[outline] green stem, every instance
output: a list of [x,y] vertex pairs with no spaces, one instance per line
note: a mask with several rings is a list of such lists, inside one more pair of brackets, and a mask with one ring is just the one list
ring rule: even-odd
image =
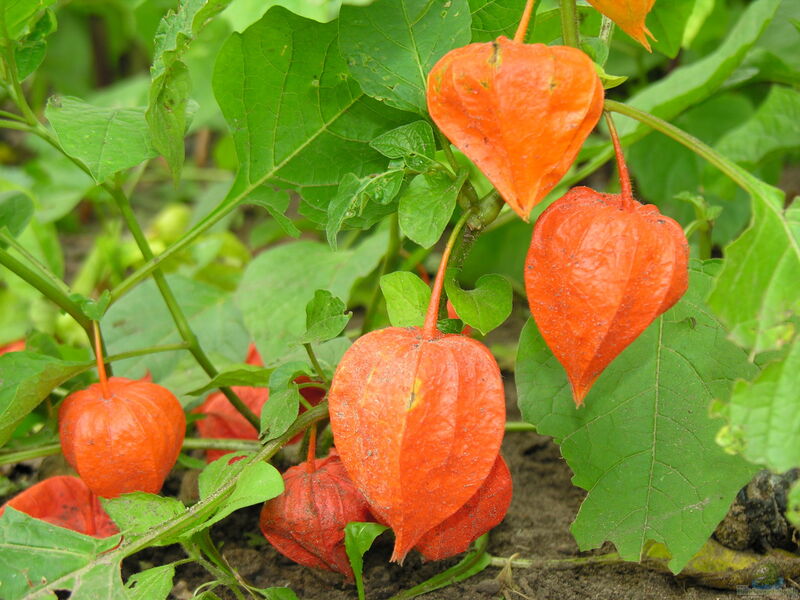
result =
[[21,123],[25,123],[25,119],[19,115],[4,110],[0,110],[0,117],[3,117],[17,121]]
[[37,447],[15,451],[6,451],[0,452],[0,465],[13,464],[27,460],[58,454],[61,450],[60,442]]
[[561,12],[562,38],[565,45],[578,48],[580,44],[576,4],[576,0],[560,0]]
[[[152,274],[154,280],[182,339],[188,344],[188,349],[196,361],[209,377],[213,379],[219,373],[201,347],[197,338],[164,276],[160,270],[155,270]],[[150,261],[154,259],[149,243],[136,218],[127,196],[117,187],[104,184],[104,189],[111,195],[118,207],[137,245],[145,260]],[[256,430],[260,430],[260,420],[244,402],[228,387],[223,386],[219,389],[243,417],[254,426]]]
[[530,569],[536,568],[557,569],[566,569],[598,564],[623,564],[626,562],[620,557],[618,553],[614,552],[602,555],[560,559],[531,559],[491,557],[490,565],[496,567],[507,567],[510,562],[511,567]]
[[[202,548],[197,542],[193,541],[189,543],[184,542],[181,544],[186,552],[190,557],[207,571],[217,580],[229,589],[238,600],[244,600],[244,596],[239,588],[238,582],[229,574],[224,570],[205,558]],[[198,536],[193,536],[193,540]]]
[[[608,48],[610,47],[612,35],[613,35],[615,25],[613,20],[602,14],[601,29],[600,27],[599,38],[602,44]],[[604,67],[608,57],[607,53],[605,58],[599,66]]]
[[434,129],[446,158],[454,174],[458,173],[459,169],[459,166],[452,151],[449,139],[444,134],[438,127],[434,125]]
[[[242,451],[255,452],[261,448],[261,443],[254,441],[231,438],[185,438],[182,446],[183,450],[208,449]],[[0,465],[13,464],[27,460],[58,454],[61,450],[60,443],[53,443],[26,449],[13,451],[0,451]]]
[[48,279],[57,287],[68,296],[72,293],[64,281],[57,277],[44,265],[13,237],[6,228],[0,228],[0,240],[12,248],[24,258],[29,263],[38,269],[41,275]]
[[697,230],[698,240],[698,257],[702,260],[708,260],[712,258],[712,249],[713,245],[712,238],[712,228],[709,222],[705,221]]
[[505,426],[505,432],[536,432],[537,430],[535,426],[529,423],[525,422],[507,422]]
[[187,350],[189,347],[186,342],[179,342],[181,343],[168,344],[149,347],[142,349],[129,351],[108,356],[106,356],[104,360],[105,364],[110,364],[114,362],[130,358],[157,353],[182,350]]
[[0,119],[0,128],[10,129],[15,130],[22,131],[30,133],[31,129],[28,124],[17,121],[4,119]]
[[712,164],[743,189],[752,195],[758,195],[752,176],[743,169],[720,154],[703,142],[688,133],[661,119],[631,106],[613,100],[605,100],[605,110],[616,112],[634,119],[668,136],[694,152]]
[[36,289],[70,315],[83,328],[90,340],[92,339],[92,329],[91,320],[84,314],[79,306],[59,287],[48,278],[15,258],[4,249],[0,247],[0,263]]
[[380,283],[381,278],[385,275],[391,262],[398,253],[400,245],[400,239],[398,219],[398,213],[396,212],[390,216],[390,234],[387,249],[380,266],[377,279],[366,311],[364,315],[364,319],[361,331],[362,336],[366,334],[371,329],[371,321],[374,320],[374,314],[380,301],[381,296]]
[[[330,384],[330,379],[326,376],[324,371],[318,360],[314,351],[310,343],[303,344],[306,351],[310,361],[317,375],[321,380],[327,384]],[[260,424],[259,429],[260,431]]]

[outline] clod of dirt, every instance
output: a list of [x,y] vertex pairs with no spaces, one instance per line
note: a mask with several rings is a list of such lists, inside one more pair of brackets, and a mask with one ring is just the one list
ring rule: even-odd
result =
[[777,475],[765,470],[759,472],[746,487],[740,491],[724,520],[719,524],[714,534],[714,538],[727,547],[738,550],[752,549],[758,552],[763,553],[775,548],[790,550],[797,550],[797,532],[785,518],[787,506],[787,496],[790,486],[800,475],[800,469],[794,469],[782,475]]

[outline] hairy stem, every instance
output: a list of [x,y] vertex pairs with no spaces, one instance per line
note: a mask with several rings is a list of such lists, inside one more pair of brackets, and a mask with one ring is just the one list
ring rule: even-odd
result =
[[533,9],[534,5],[534,0],[527,0],[517,29],[514,36],[513,41],[519,43],[524,43]]
[[576,0],[560,0],[561,12],[562,34],[562,38],[565,45],[578,48],[580,43],[576,4]]

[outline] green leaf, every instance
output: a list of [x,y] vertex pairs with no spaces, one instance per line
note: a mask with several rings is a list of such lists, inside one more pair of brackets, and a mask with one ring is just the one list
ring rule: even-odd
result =
[[155,35],[149,99],[146,117],[153,146],[166,160],[176,181],[179,179],[184,159],[184,137],[187,126],[187,108],[191,86],[188,68],[181,58],[190,45],[210,19],[220,12],[229,4],[231,0],[183,0],[177,12],[169,12],[161,21]]
[[242,34],[234,33],[223,47],[217,60],[213,81],[215,96],[233,133],[239,164],[237,177],[228,197],[228,203],[244,201],[251,192],[266,182],[301,192],[305,198],[300,210],[316,223],[327,222],[327,206],[341,179],[350,172],[358,176],[384,171],[387,160],[368,146],[377,134],[405,121],[407,117],[363,95],[357,83],[348,76],[346,65],[336,49],[337,23],[324,25],[298,17],[279,7],[275,7]]
[[305,306],[313,296],[314,290],[325,289],[337,297],[348,298],[355,281],[371,272],[385,252],[388,237],[384,230],[367,239],[356,248],[334,252],[326,245],[305,240],[285,244],[266,250],[248,264],[234,298],[242,313],[247,328],[266,364],[280,358],[304,335],[306,321]]
[[337,235],[344,227],[367,229],[396,210],[392,202],[400,190],[404,177],[404,170],[392,169],[381,174],[361,178],[351,173],[344,176],[339,185],[336,195],[327,207],[328,219],[326,225],[326,236],[329,244],[334,251],[338,248]]
[[14,58],[17,68],[17,74],[19,81],[23,81],[39,67],[47,53],[47,37],[57,30],[57,21],[54,11],[48,7],[31,28],[30,33],[20,40],[14,48]]
[[422,326],[424,322],[430,300],[431,290],[419,277],[409,272],[397,271],[382,276],[380,280],[380,286],[386,302],[386,306],[390,322],[394,327]]
[[359,600],[364,600],[363,573],[363,556],[369,549],[372,545],[375,539],[382,533],[388,529],[388,527],[377,523],[361,522],[350,522],[345,525],[345,549],[355,576]]
[[797,393],[800,386],[800,339],[796,337],[785,359],[767,365],[754,381],[737,381],[724,412],[735,440],[743,442],[741,454],[750,461],[777,472],[783,472],[800,465],[800,447],[797,442],[800,437],[800,399]]
[[47,397],[54,388],[91,367],[92,363],[65,361],[48,356],[27,352],[16,352],[0,356],[0,447],[8,440],[18,423]]
[[500,326],[511,314],[513,297],[513,291],[511,285],[504,276],[496,274],[487,274],[478,279],[473,290],[463,290],[456,278],[459,270],[451,268],[446,274],[445,281],[445,287],[447,295],[460,319],[465,323],[473,327],[485,335],[490,331]]
[[[223,357],[223,362],[237,363],[245,356],[250,339],[242,321],[242,316],[234,305],[230,294],[216,287],[177,275],[170,275],[167,280],[202,347],[212,350],[212,356]],[[149,279],[111,306],[101,322],[109,355],[152,346],[181,342],[171,316],[154,282]],[[115,362],[114,367],[117,374],[132,378],[141,378],[148,370],[155,381],[162,381],[175,370],[186,351],[175,351],[142,356]],[[185,388],[172,392],[184,393],[197,387],[198,382],[207,381],[207,375],[194,363],[189,370]],[[263,296],[259,296],[261,304],[263,310]]]
[[83,314],[87,316],[90,320],[97,321],[101,320],[107,309],[110,303],[111,298],[109,290],[103,290],[98,299],[87,298],[78,294],[73,294],[69,297],[76,301],[79,305]]
[[6,227],[10,234],[14,237],[18,236],[27,226],[34,213],[34,205],[30,197],[24,194],[13,192],[8,192],[0,194],[0,228]]
[[272,588],[261,589],[258,591],[265,596],[267,600],[299,600],[294,592],[294,591],[289,588],[283,587],[270,587]]
[[[150,529],[186,512],[186,508],[178,499],[141,492],[133,492],[111,499],[101,499],[102,506],[117,525],[123,535],[127,538],[143,535]],[[177,535],[169,538],[162,538],[150,543],[153,545],[168,545],[177,541]]]
[[800,203],[796,202],[784,210],[784,199],[781,191],[749,176],[752,195],[752,219],[748,228],[724,250],[726,259],[707,303],[729,328],[731,337],[736,343],[751,349],[754,354],[780,346],[794,333],[794,326],[787,320],[800,311],[800,296],[797,292],[797,283],[800,279]]
[[417,175],[401,195],[398,209],[399,225],[404,234],[422,247],[430,248],[439,240],[452,215],[458,195],[466,176],[464,172],[453,181],[450,175],[441,171],[433,171]]
[[127,594],[128,600],[162,600],[168,597],[173,586],[173,580],[175,572],[175,568],[173,564],[169,564],[151,568],[133,575],[126,582]]
[[272,369],[267,369],[258,366],[246,364],[242,364],[222,370],[205,385],[201,387],[188,392],[189,395],[201,395],[218,388],[223,387],[241,386],[258,387],[267,387],[272,373]]
[[0,36],[14,40],[20,37],[34,21],[34,17],[41,11],[54,4],[56,0],[4,0],[0,5]]
[[262,185],[252,190],[245,200],[245,203],[262,207],[275,219],[285,233],[292,237],[299,237],[301,233],[290,219],[284,215],[290,203],[289,194],[284,190],[280,190],[267,185]]
[[648,539],[664,543],[673,555],[668,567],[677,573],[703,544],[726,513],[736,493],[748,481],[755,469],[741,458],[726,454],[714,441],[721,422],[708,417],[711,400],[728,398],[734,379],[756,373],[745,353],[725,339],[725,331],[702,303],[710,287],[715,264],[693,263],[690,273],[690,288],[681,301],[659,318],[607,367],[592,389],[583,408],[575,409],[564,370],[552,355],[531,319],[522,331],[516,369],[519,403],[524,419],[536,426],[538,433],[553,436],[573,472],[573,482],[589,492],[571,529],[581,550],[598,547],[610,539],[625,560],[639,560]]
[[0,585],[4,600],[16,600],[24,598],[49,597],[44,590],[71,589],[73,594],[69,597],[78,600],[127,600],[120,576],[120,564],[117,560],[101,558],[102,553],[114,548],[119,542],[119,535],[100,539],[84,535],[31,517],[8,506],[0,519]]
[[[667,76],[634,95],[627,103],[639,109],[669,121],[689,107],[711,96],[733,72],[756,42],[775,14],[781,0],[754,0],[745,10],[726,38],[719,44],[715,51],[700,60],[674,70]],[[617,126],[620,136],[636,135],[637,139],[647,132],[647,126],[628,119],[619,119]]]
[[[201,473],[198,480],[199,492],[201,500],[207,498],[219,489],[229,478],[238,477],[235,487],[231,493],[216,513],[202,525],[183,535],[188,535],[216,523],[238,509],[263,502],[281,494],[284,488],[282,476],[271,464],[264,462],[256,462],[248,465],[246,459],[228,464],[232,457],[228,455],[220,458],[208,465]],[[240,454],[247,457],[247,452]]]
[[316,290],[314,296],[306,306],[306,332],[298,342],[302,344],[316,344],[337,337],[345,327],[352,316],[352,312],[346,312],[346,306],[344,302],[326,290]]
[[692,14],[696,0],[673,0],[669,3],[661,2],[656,3],[647,17],[647,26],[655,38],[652,42],[653,49],[671,58],[675,58],[681,48],[684,32]]
[[491,42],[501,35],[513,38],[525,5],[525,0],[469,0],[469,5],[472,16],[472,42]]
[[64,150],[67,154],[81,161],[90,171],[95,181],[101,183],[114,173],[127,169],[157,155],[151,143],[143,108],[109,108],[93,106],[75,97],[51,98],[45,111],[45,116],[53,127]]
[[466,45],[470,40],[470,11],[466,0],[396,0],[389,2],[377,2],[365,8],[342,8],[339,20],[339,47],[353,75],[365,93],[402,110],[411,111],[423,115],[427,114],[425,92],[427,74],[436,62],[449,50]]
[[413,598],[432,591],[446,587],[467,579],[483,571],[492,563],[492,556],[486,552],[487,534],[483,535],[474,543],[474,547],[455,565],[435,575],[410,589],[401,592],[401,598]]
[[728,132],[715,145],[716,150],[731,160],[749,167],[753,167],[764,159],[800,148],[800,91],[787,87],[776,85],[771,87],[767,96],[750,119]]
[[420,172],[427,171],[435,161],[436,148],[433,131],[428,121],[415,121],[389,131],[377,137],[369,145],[388,158],[397,159],[402,158],[409,167]]
[[295,385],[270,394],[269,402],[265,403],[262,409],[260,421],[260,433],[262,441],[267,442],[284,434],[298,416],[301,394]]

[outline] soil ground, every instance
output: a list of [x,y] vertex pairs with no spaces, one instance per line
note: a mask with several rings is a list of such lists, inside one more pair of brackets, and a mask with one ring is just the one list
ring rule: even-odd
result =
[[[550,438],[529,432],[506,433],[502,452],[511,469],[514,485],[514,497],[506,520],[491,533],[489,551],[493,556],[539,559],[559,559],[592,555],[579,551],[568,529],[586,493],[571,484],[571,472]],[[595,564],[565,568],[512,569],[512,588],[504,587],[497,578],[502,569],[492,566],[472,578],[423,596],[430,600],[568,600],[589,599],[612,600],[655,600],[662,599],[707,600],[742,597],[734,591],[712,590],[633,564]],[[300,567],[277,553],[263,538],[258,529],[258,506],[236,512],[213,528],[212,535],[221,547],[223,555],[246,580],[257,587],[285,586],[292,588],[302,600],[351,600],[357,597],[355,587],[344,583],[339,575]],[[458,562],[458,557],[437,563],[424,564],[418,554],[411,553],[402,567],[389,563],[392,541],[389,533],[378,538],[365,558],[365,587],[367,600],[384,600],[431,577]],[[190,599],[192,591],[209,577],[197,564],[178,568],[172,597],[181,600]],[[177,548],[144,552],[129,559],[128,566],[137,569],[179,558]],[[507,395],[509,402],[509,420],[519,420],[512,377],[507,376]],[[800,597],[794,590],[786,588],[757,596],[785,600]],[[599,549],[597,553],[614,550],[610,546]],[[226,598],[222,591],[219,587],[215,592]]]

